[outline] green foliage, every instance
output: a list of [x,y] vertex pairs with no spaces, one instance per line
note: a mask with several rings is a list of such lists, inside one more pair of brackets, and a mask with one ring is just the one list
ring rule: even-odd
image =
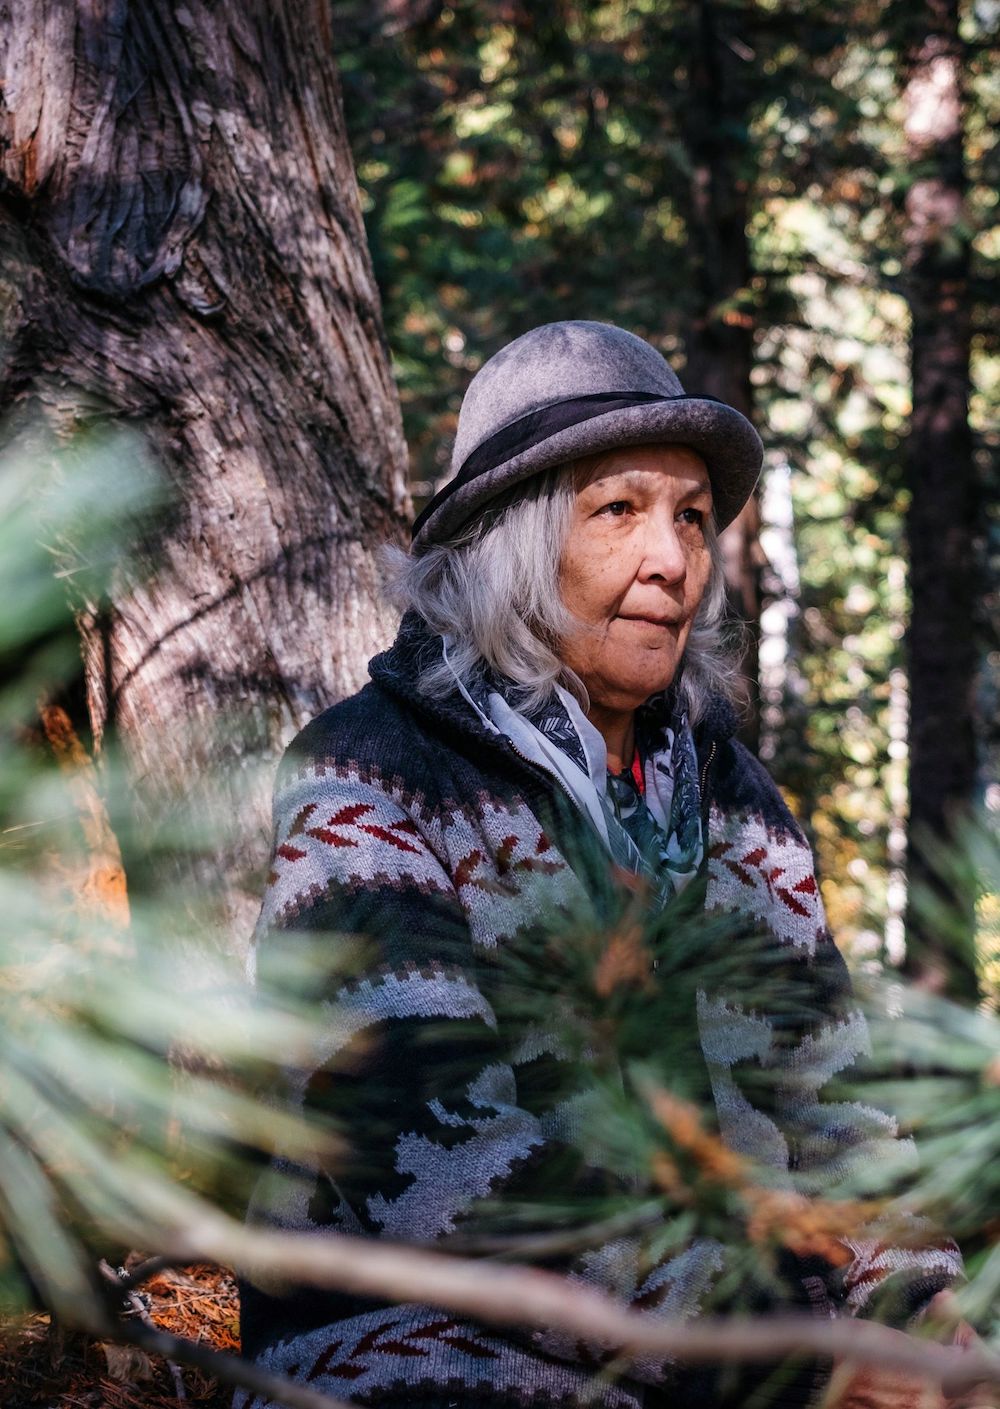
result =
[[893,1192],[898,1210],[930,1216],[958,1240],[964,1251],[969,1281],[958,1289],[959,1302],[968,1318],[996,1343],[1000,1343],[1000,1256],[995,1237],[995,1213],[1000,1195],[1000,1023],[994,1014],[973,1012],[912,988],[875,986],[868,999],[875,1053],[861,1091],[863,1098],[897,1114],[902,1133],[914,1136],[920,1155],[919,1167],[909,1172],[885,1164],[855,1184],[878,1193]]
[[[307,1161],[332,1157],[336,1134],[308,1128],[262,1099],[282,1064],[311,1049],[321,1028],[304,988],[251,996],[240,968],[197,940],[199,925],[210,931],[207,898],[179,894],[173,868],[160,865],[136,825],[127,773],[109,740],[96,768],[67,728],[49,736],[63,764],[59,767],[39,728],[39,696],[47,719],[79,668],[79,644],[68,597],[81,609],[97,609],[113,578],[134,572],[129,550],[166,502],[137,436],[91,430],[60,447],[35,431],[16,438],[0,457],[0,587],[0,639],[4,669],[0,700],[5,762],[0,778],[0,1305],[9,1311],[32,1293],[76,1323],[97,1303],[96,1260],[151,1245],[199,1217],[205,1200],[241,1218],[260,1160],[279,1145]],[[126,898],[118,841],[145,860]],[[179,923],[190,927],[185,950],[178,941]]]
[[[144,511],[152,511],[156,502],[155,482],[136,442],[123,435],[116,437],[113,452],[98,430],[83,431],[62,449],[36,426],[11,436],[0,455],[0,522],[3,538],[0,560],[0,600],[5,605],[0,621],[0,729],[10,730],[30,716],[41,690],[57,690],[78,671],[79,649],[69,613],[69,599],[82,606],[99,601],[114,573],[125,569],[123,545],[132,538]],[[106,462],[109,468],[108,494],[95,495],[91,466]]]

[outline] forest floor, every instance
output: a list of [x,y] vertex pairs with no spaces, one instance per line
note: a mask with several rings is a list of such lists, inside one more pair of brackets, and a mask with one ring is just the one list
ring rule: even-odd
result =
[[[196,1369],[180,1366],[186,1399],[178,1399],[174,1379],[165,1361],[132,1347],[117,1345],[77,1333],[66,1333],[60,1345],[53,1333],[48,1315],[30,1314],[0,1323],[0,1406],[4,1409],[157,1409],[229,1409],[234,1391]],[[238,1301],[235,1281],[230,1274],[215,1267],[197,1265],[163,1270],[139,1288],[148,1298],[148,1314],[157,1328],[219,1350],[239,1353]]]

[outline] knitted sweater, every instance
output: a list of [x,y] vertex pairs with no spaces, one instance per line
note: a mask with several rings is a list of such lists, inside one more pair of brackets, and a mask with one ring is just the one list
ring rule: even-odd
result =
[[[460,1229],[483,1197],[527,1202],[568,1149],[571,1103],[552,1102],[551,1068],[560,1053],[543,1035],[505,1031],[492,1002],[499,953],[541,914],[572,902],[586,882],[573,868],[575,819],[559,804],[553,779],[484,728],[461,695],[430,701],[415,688],[419,671],[441,643],[411,614],[391,649],[371,662],[372,684],[307,725],[282,761],[275,792],[273,859],[257,933],[260,962],[274,966],[302,935],[365,936],[365,968],[330,984],[330,1040],[311,1068],[289,1073],[292,1101],[329,1117],[348,1135],[351,1157],[318,1174],[275,1159],[250,1215],[289,1228],[321,1229],[430,1244]],[[896,1132],[888,1116],[859,1104],[822,1105],[821,1088],[867,1048],[864,1020],[852,1006],[846,972],[827,929],[809,847],[765,770],[734,737],[731,710],[717,699],[696,728],[705,833],[706,911],[738,913],[808,990],[813,1018],[791,1041],[763,1011],[744,1009],[736,993],[701,993],[696,1018],[721,1132],[730,1146],[778,1169],[836,1166],[838,1150],[876,1153]],[[340,1294],[243,1286],[242,1347],[250,1359],[344,1399],[372,1405],[527,1406],[596,1402],[619,1409],[744,1401],[747,1384],[727,1395],[711,1374],[641,1364],[591,1397],[600,1354],[551,1334],[496,1331],[426,1307],[377,1305]],[[724,1248],[702,1238],[651,1271],[635,1238],[620,1237],[561,1268],[656,1316],[693,1316],[726,1262]],[[855,1244],[836,1293],[848,1313],[863,1312],[874,1288],[890,1273],[905,1274],[910,1305],[916,1307],[957,1274],[957,1255],[949,1246],[903,1251],[872,1239]],[[740,1067],[785,1071],[766,1110],[752,1104],[740,1083]],[[802,1303],[831,1314],[826,1267],[802,1268]],[[806,1404],[816,1379],[809,1370],[769,1402]],[[263,1401],[240,1393],[237,1409],[263,1409]]]

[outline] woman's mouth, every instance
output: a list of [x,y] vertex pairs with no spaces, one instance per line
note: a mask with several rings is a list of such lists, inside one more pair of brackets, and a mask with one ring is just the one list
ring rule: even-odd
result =
[[662,617],[651,614],[619,614],[619,619],[630,622],[645,624],[663,629],[676,628],[681,624],[680,619]]

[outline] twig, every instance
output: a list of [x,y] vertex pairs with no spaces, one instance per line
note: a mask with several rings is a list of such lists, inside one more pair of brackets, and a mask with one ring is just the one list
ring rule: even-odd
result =
[[543,1269],[459,1259],[423,1249],[340,1235],[319,1235],[246,1227],[222,1216],[207,1216],[177,1228],[169,1253],[177,1262],[210,1261],[238,1269],[252,1279],[278,1279],[389,1302],[430,1305],[490,1324],[559,1330],[629,1354],[650,1353],[687,1363],[764,1362],[805,1354],[906,1371],[939,1384],[951,1396],[982,1383],[1000,1383],[1000,1357],[982,1347],[960,1349],[933,1344],[876,1323],[848,1319],[824,1321],[806,1316],[705,1319],[691,1323],[656,1319],[626,1309],[605,1295]]
[[[101,1259],[98,1264],[99,1271],[123,1296],[130,1306],[136,1318],[146,1327],[159,1334],[140,1295],[135,1291],[123,1285],[123,1276],[110,1266],[105,1259]],[[187,1395],[182,1373],[179,1366],[170,1358],[164,1357],[174,1383],[175,1397],[181,1401],[186,1401]]]
[[280,1375],[263,1370],[253,1363],[235,1356],[163,1331],[148,1324],[118,1323],[103,1331],[108,1337],[133,1344],[146,1351],[203,1371],[219,1381],[250,1390],[264,1397],[269,1404],[282,1405],[289,1409],[353,1409],[350,1405],[314,1389],[291,1381]]
[[161,1272],[177,1264],[171,1259],[162,1255],[157,1255],[146,1259],[119,1277],[118,1282],[122,1290],[132,1290]]

